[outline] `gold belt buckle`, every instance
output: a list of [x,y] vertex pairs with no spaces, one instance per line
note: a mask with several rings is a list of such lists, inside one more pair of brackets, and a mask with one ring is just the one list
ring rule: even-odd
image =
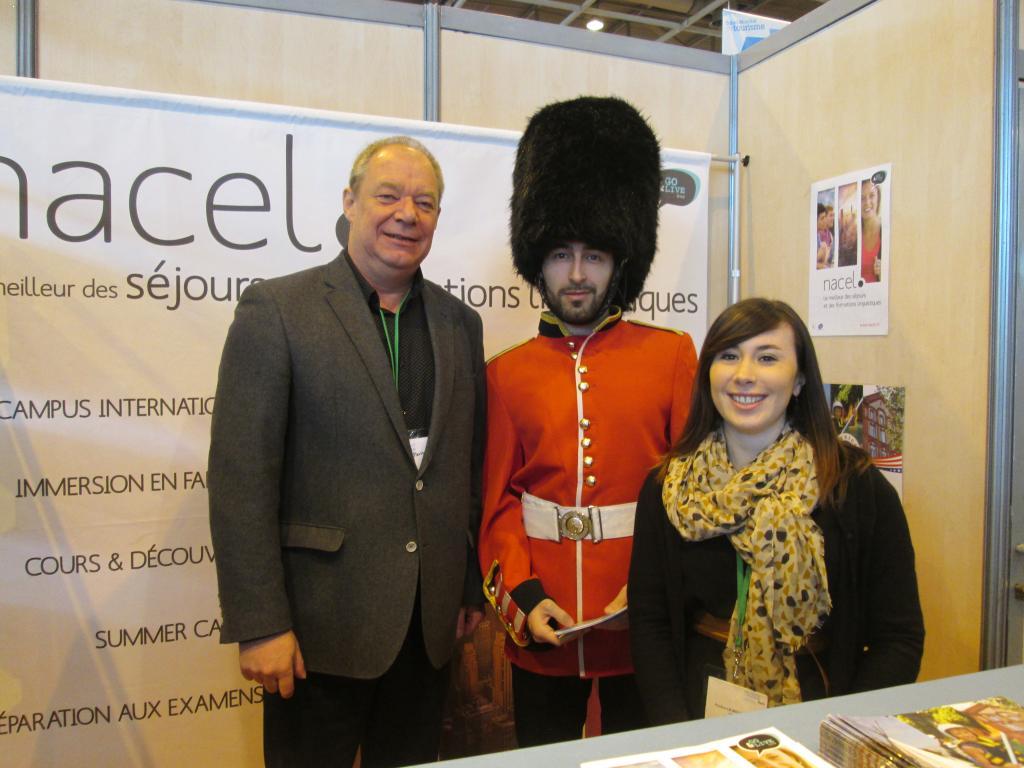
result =
[[583,511],[574,508],[560,513],[558,518],[560,535],[575,541],[579,541],[591,535],[592,533],[592,523],[589,510]]

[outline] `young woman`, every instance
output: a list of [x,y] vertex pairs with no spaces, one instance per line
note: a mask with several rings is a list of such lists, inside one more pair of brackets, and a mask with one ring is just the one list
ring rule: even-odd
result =
[[862,451],[836,439],[810,335],[800,318],[786,303],[750,298],[726,309],[711,326],[700,356],[690,416],[679,443],[647,479],[638,499],[628,595],[633,658],[643,702],[653,724],[703,717],[708,675],[720,677],[767,695],[770,706],[915,681],[919,667],[924,635],[909,531],[898,496]]

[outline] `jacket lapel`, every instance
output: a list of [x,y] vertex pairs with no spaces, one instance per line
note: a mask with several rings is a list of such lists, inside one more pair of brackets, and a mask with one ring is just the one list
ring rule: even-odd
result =
[[441,289],[428,282],[424,282],[422,293],[434,358],[434,391],[427,449],[420,467],[419,474],[423,473],[428,466],[442,435],[454,388],[455,365],[454,344],[454,323],[451,313],[435,293]]
[[365,299],[349,266],[342,255],[325,267],[326,300],[357,351],[368,373],[397,434],[411,462],[412,456],[400,401],[380,339]]

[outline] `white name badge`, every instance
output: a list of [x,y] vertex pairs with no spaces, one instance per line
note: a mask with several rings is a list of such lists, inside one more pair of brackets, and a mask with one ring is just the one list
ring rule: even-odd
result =
[[421,437],[410,437],[409,441],[415,464],[418,470],[420,468],[427,446],[428,440],[428,436],[423,436]]
[[767,695],[710,675],[707,679],[707,696],[705,708],[705,717],[713,717],[737,713],[767,709],[768,701]]

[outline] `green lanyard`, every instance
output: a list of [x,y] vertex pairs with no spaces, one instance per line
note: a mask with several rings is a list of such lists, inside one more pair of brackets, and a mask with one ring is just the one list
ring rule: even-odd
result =
[[734,639],[733,658],[734,662],[733,671],[733,680],[738,677],[739,662],[743,652],[743,627],[745,619],[751,574],[750,566],[746,564],[737,551],[736,556],[736,567],[737,601],[736,605],[737,627]]
[[403,298],[398,308],[394,314],[394,344],[392,345],[383,309],[379,307],[378,309],[385,336],[394,382],[397,390],[399,383],[399,329],[400,315],[405,303],[409,296],[408,291]]

